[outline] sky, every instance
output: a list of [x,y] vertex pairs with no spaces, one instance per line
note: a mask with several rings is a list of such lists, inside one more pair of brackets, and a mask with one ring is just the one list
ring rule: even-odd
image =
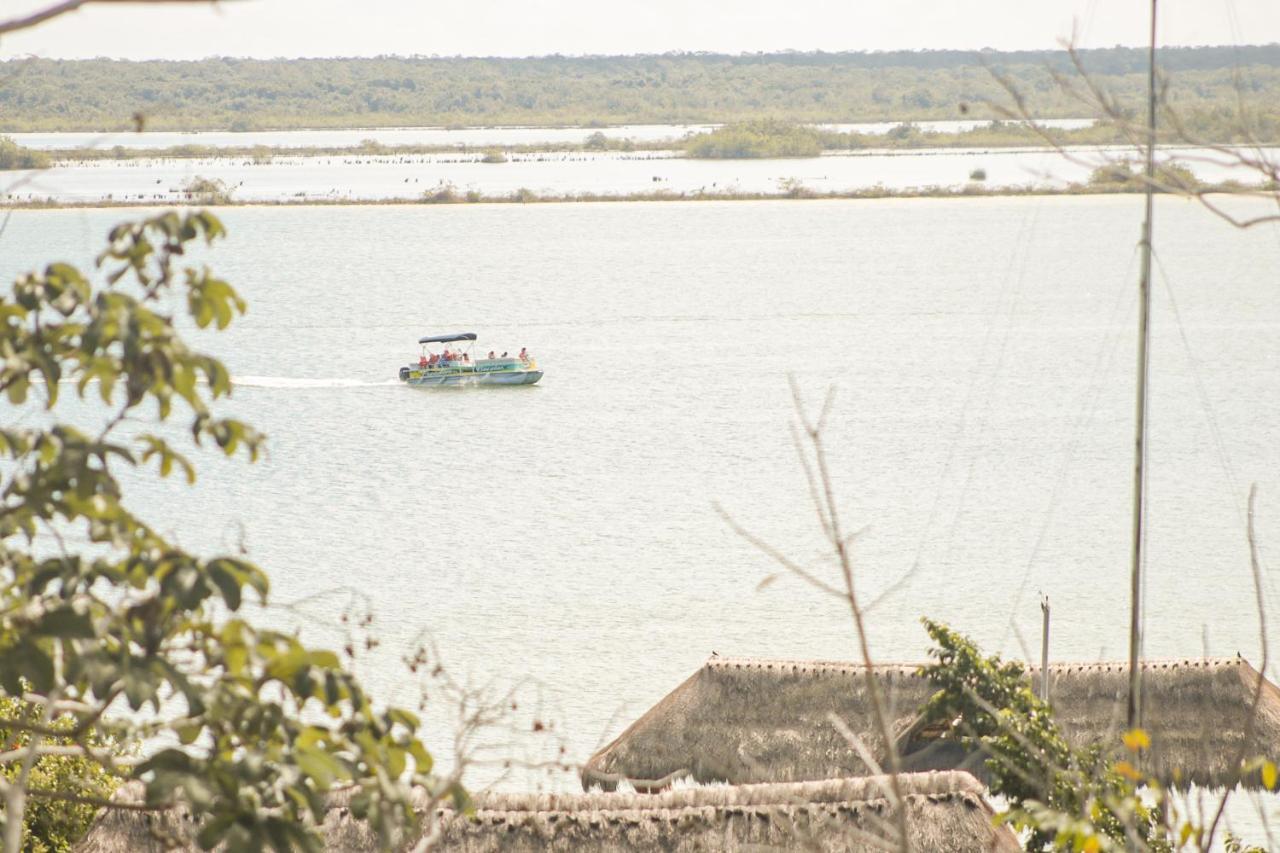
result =
[[[1052,49],[1075,30],[1081,47],[1146,44],[1148,0],[644,0],[622,4],[608,0],[221,0],[192,6],[97,3],[29,30],[0,37],[0,57],[37,56],[56,58],[96,57],[194,59],[210,56],[270,57],[412,55],[504,56],[660,53],[670,51],[748,52],[786,50],[1007,49]],[[1159,39],[1165,45],[1280,43],[1280,0],[1161,0]],[[16,16],[45,6],[54,0],[0,0],[0,17]]]

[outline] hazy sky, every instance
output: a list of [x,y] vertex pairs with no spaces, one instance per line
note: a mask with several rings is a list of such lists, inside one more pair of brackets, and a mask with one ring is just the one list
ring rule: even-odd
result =
[[[1146,43],[1147,0],[642,0],[625,4],[603,0],[224,0],[191,8],[112,4],[93,5],[28,31],[0,38],[0,56],[171,58],[189,59],[215,55],[264,57],[406,55],[472,55],[609,54],[690,50],[737,52],[780,50],[879,50],[933,48],[1051,48],[1078,27],[1083,46]],[[1235,44],[1280,42],[1280,0],[1162,0],[1160,38],[1163,44]],[[0,15],[8,17],[47,5],[33,0],[0,0]]]

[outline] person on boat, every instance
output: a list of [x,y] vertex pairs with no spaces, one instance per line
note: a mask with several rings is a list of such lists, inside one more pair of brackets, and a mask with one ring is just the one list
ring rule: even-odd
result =
[[495,351],[490,351],[488,354],[488,359],[492,360],[495,359]]
[[437,365],[440,359],[439,354],[432,353],[428,361],[428,366],[433,367]]
[[508,352],[506,351],[504,351],[501,356],[503,358],[507,358],[508,356]]
[[465,363],[470,363],[469,353],[465,352],[462,355],[462,361]]
[[429,361],[427,356],[424,352],[420,357],[419,362],[419,367],[424,368],[429,365]]
[[523,347],[522,348],[519,354],[519,358],[523,363],[528,364],[529,362],[529,357],[527,352],[527,348]]

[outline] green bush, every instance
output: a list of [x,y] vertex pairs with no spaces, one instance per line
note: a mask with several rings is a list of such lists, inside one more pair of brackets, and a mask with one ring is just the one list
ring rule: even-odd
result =
[[206,178],[198,175],[192,178],[180,189],[187,199],[203,205],[217,205],[230,203],[233,189],[228,187],[222,180]]
[[692,135],[684,141],[684,150],[689,157],[703,159],[729,159],[807,157],[818,157],[823,149],[822,134],[816,128],[770,119],[730,124],[705,133]]
[[29,149],[14,142],[10,137],[0,135],[0,170],[42,169],[47,168],[51,165],[51,160],[47,154],[40,151]]

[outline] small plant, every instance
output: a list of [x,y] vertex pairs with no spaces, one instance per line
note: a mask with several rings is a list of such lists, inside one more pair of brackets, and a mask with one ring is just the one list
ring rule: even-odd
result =
[[180,191],[186,199],[204,205],[217,205],[230,203],[233,189],[228,187],[223,180],[206,178],[197,175],[182,186]]
[[480,162],[490,164],[495,164],[508,163],[508,158],[501,150],[493,149],[485,152]]
[[970,181],[987,181],[987,174],[984,168],[979,167],[970,172],[969,177]]
[[442,182],[438,185],[423,192],[422,201],[427,203],[442,204],[459,203],[462,199],[455,186],[450,182]]
[[794,199],[814,198],[816,194],[812,189],[806,186],[800,179],[794,178],[784,178],[779,181],[779,188],[784,197]]

